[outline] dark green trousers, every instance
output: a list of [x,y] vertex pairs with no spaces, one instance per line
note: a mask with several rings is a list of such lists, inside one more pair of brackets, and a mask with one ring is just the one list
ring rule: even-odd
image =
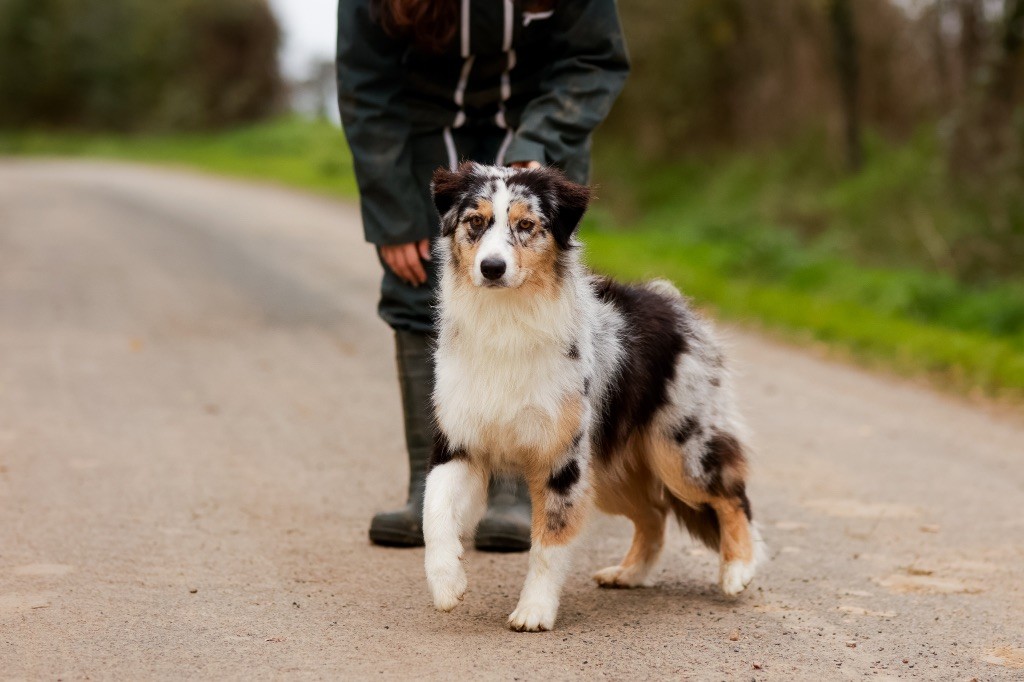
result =
[[[407,284],[391,271],[382,260],[383,274],[378,310],[380,317],[394,329],[429,334],[433,334],[438,273],[435,262],[425,263],[428,276],[427,283],[418,287]],[[419,134],[412,139],[413,171],[421,191],[419,196],[409,197],[409,201],[418,203],[422,211],[429,215],[432,228],[431,242],[439,236],[439,221],[430,196],[430,185],[432,174],[437,167],[450,165],[452,153],[442,130],[435,133]],[[451,147],[458,162],[470,160],[486,164],[495,164],[507,132],[495,126],[467,126],[451,130]]]

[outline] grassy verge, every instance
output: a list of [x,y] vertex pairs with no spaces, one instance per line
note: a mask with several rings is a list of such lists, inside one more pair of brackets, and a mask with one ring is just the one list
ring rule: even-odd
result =
[[[601,200],[585,226],[588,256],[595,268],[626,278],[665,277],[676,281],[684,291],[725,318],[769,329],[793,340],[822,342],[838,354],[909,376],[925,377],[965,392],[975,391],[1016,401],[1024,399],[1024,282],[1009,275],[974,281],[943,272],[943,246],[954,231],[971,232],[972,211],[943,193],[933,149],[925,140],[893,150],[876,143],[869,166],[856,177],[845,177],[817,156],[814,143],[770,155],[735,157],[705,164],[638,169],[638,162],[605,146],[597,160]],[[0,133],[0,154],[88,156],[181,165],[239,177],[268,180],[342,197],[355,196],[351,162],[340,132],[329,124],[284,120],[226,133],[132,138],[88,135]]]
[[789,339],[821,341],[842,355],[908,376],[925,377],[951,388],[1019,401],[1024,397],[1024,281],[1019,267],[978,267],[976,257],[955,252],[960,244],[1000,248],[1002,236],[987,233],[989,216],[975,204],[951,191],[943,160],[933,137],[923,134],[906,145],[892,147],[877,139],[870,142],[867,167],[850,177],[824,159],[822,145],[812,139],[784,150],[734,156],[702,164],[651,167],[638,172],[636,160],[606,149],[600,157],[605,212],[597,212],[588,242],[591,262],[598,268],[628,278],[659,276],[672,279],[699,302],[715,307],[722,316],[781,332]]
[[182,166],[249,179],[268,180],[295,187],[343,197],[357,196],[350,154],[341,131],[328,122],[313,122],[294,118],[213,134],[191,134],[128,136],[90,134],[0,131],[0,155],[19,155],[105,158]]

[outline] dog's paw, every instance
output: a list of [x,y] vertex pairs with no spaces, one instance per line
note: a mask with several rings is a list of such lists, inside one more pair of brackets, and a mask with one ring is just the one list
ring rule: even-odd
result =
[[744,561],[735,560],[722,563],[720,573],[720,583],[723,593],[729,596],[735,596],[742,592],[751,582],[755,574],[757,565],[755,561],[744,562]]
[[435,608],[441,611],[448,612],[454,609],[464,598],[468,585],[468,579],[460,561],[456,557],[454,560],[438,561],[431,562],[427,568],[427,575]]
[[530,632],[549,631],[553,629],[554,624],[557,613],[557,605],[534,601],[525,603],[521,600],[517,607],[508,620],[509,627],[513,630],[521,632]]
[[645,577],[640,571],[635,570],[636,567],[611,566],[600,570],[594,573],[592,577],[598,585],[603,588],[624,589],[646,586]]

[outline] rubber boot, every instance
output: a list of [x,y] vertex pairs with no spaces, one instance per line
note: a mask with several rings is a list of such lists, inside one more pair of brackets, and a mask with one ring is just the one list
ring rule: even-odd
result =
[[427,468],[433,441],[431,394],[433,389],[433,357],[431,351],[431,336],[407,331],[395,331],[397,365],[404,418],[404,426],[409,465],[408,501],[404,507],[394,511],[378,513],[373,517],[369,531],[369,539],[375,544],[392,547],[419,547],[424,545],[422,522],[424,488]]
[[475,544],[477,550],[495,552],[516,552],[529,551],[531,544],[531,506],[527,486],[523,480],[495,479],[490,483],[488,508],[476,531]]

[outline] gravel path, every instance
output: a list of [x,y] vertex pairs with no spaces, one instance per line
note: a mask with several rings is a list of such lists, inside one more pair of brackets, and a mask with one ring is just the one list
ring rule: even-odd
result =
[[1024,679],[1024,425],[932,392],[835,364],[745,333],[732,333],[740,396],[758,444],[750,495],[773,557],[749,591],[734,601],[718,596],[715,558],[673,530],[653,589],[603,592],[589,584],[589,572],[617,561],[628,544],[627,522],[598,518],[567,586],[555,633],[518,635],[503,628],[525,572],[526,557],[469,553],[470,595],[448,616],[431,610],[419,551],[370,547],[365,534],[371,513],[402,501],[404,479],[399,408],[389,332],[374,315],[378,266],[351,205],[289,191],[168,170],[96,162],[0,161],[0,677],[83,679],[445,678],[784,679]]

